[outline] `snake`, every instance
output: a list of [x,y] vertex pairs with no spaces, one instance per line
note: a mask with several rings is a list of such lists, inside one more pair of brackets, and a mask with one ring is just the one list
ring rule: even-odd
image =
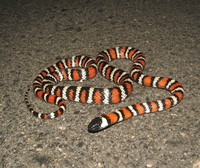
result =
[[[151,101],[130,105],[126,107],[102,114],[94,118],[88,125],[88,131],[91,133],[95,133],[105,129],[115,124],[138,115],[146,114],[166,110],[178,104],[183,99],[184,93],[184,89],[182,84],[173,78],[144,75],[143,71],[146,64],[146,58],[142,52],[136,48],[125,46],[118,46],[120,47],[109,48],[99,52],[95,60],[88,56],[82,55],[72,56],[72,57],[63,59],[43,70],[37,75],[33,83],[32,87],[29,87],[25,94],[25,102],[30,112],[35,117],[43,119],[50,119],[55,118],[63,114],[66,110],[67,106],[66,101],[72,101],[81,103],[96,104],[100,105],[109,104],[115,104],[125,100],[132,94],[134,82],[135,83],[146,86],[167,90],[170,94],[169,96],[160,100]],[[82,82],[82,81],[94,78],[99,73],[108,80],[114,83],[114,87],[103,88],[83,86],[73,86],[69,85],[63,86],[59,86],[58,83],[62,81],[77,81]],[[28,97],[28,93],[32,88],[36,96],[40,99],[46,102],[55,104],[59,107],[56,111],[49,113],[43,113],[35,111],[32,106]],[[129,72],[127,72],[111,65],[110,62],[119,59],[127,59],[133,62]]]

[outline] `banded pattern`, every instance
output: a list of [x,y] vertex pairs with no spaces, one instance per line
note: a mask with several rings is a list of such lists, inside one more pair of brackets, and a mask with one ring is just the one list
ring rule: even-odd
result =
[[[86,97],[89,92],[91,92],[91,88],[87,88],[85,89],[88,93],[83,92],[85,91],[80,92],[80,87],[76,86],[56,86],[56,85],[59,81],[66,80],[70,80],[81,81],[93,78],[96,76],[97,72],[97,67],[95,61],[88,57],[82,56],[74,56],[74,57],[66,59],[64,59],[49,67],[42,71],[35,79],[33,85],[33,89],[35,93],[38,98],[50,103],[54,103],[54,104],[59,106],[59,109],[54,112],[50,113],[41,113],[34,111],[30,104],[28,100],[28,93],[30,89],[28,89],[25,95],[25,101],[30,112],[35,116],[39,118],[45,119],[54,118],[61,115],[66,109],[66,104],[65,100],[69,99],[70,100],[77,100],[80,93],[80,99],[83,103],[86,98],[87,98],[89,103],[90,99]],[[81,67],[81,69],[77,69],[74,67]]]
[[[114,124],[130,118],[137,115],[166,110],[176,105],[183,99],[184,91],[181,83],[173,79],[165,77],[155,77],[142,74],[142,71],[145,66],[145,57],[143,53],[135,48],[123,46],[121,47],[110,48],[99,53],[95,61],[88,57],[84,56],[74,56],[74,57],[62,60],[42,71],[35,79],[33,85],[33,89],[37,97],[47,102],[55,104],[59,106],[58,110],[52,113],[47,114],[39,113],[33,110],[28,100],[28,90],[25,96],[25,101],[30,112],[36,117],[45,119],[50,118],[54,118],[62,114],[66,109],[66,104],[65,100],[67,100],[84,103],[105,104],[109,104],[118,103],[126,99],[132,93],[133,87],[133,82],[146,86],[159,88],[168,90],[171,94],[170,96],[162,100],[153,101],[149,102],[131,105],[112,112],[103,114],[92,120],[88,126],[88,132],[97,132]],[[93,78],[97,73],[97,71],[104,77],[118,85],[118,86],[110,88],[99,88],[76,86],[56,86],[57,83],[63,80],[73,80],[80,81]],[[130,73],[129,73],[110,65],[109,62],[116,59],[128,59],[134,62],[130,69]],[[82,69],[76,69],[76,67],[80,67]]]

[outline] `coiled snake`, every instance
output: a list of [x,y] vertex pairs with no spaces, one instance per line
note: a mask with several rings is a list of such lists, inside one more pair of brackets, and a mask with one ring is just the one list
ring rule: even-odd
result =
[[[66,100],[84,103],[105,104],[109,104],[118,103],[124,100],[132,93],[133,87],[133,83],[135,82],[142,85],[164,89],[168,90],[171,94],[170,96],[161,100],[154,101],[130,105],[114,111],[107,113],[101,115],[92,120],[88,126],[88,132],[97,132],[114,124],[130,118],[137,115],[166,110],[176,105],[183,99],[184,91],[182,84],[173,79],[165,77],[159,77],[144,75],[142,71],[145,65],[145,57],[143,53],[137,49],[130,47],[123,46],[121,47],[109,48],[99,53],[95,61],[88,56],[74,56],[70,58],[64,59],[45,69],[35,78],[33,85],[33,90],[38,98],[50,103],[53,103],[59,107],[59,109],[51,113],[41,113],[34,111],[28,100],[28,93],[30,89],[28,89],[25,95],[25,102],[30,112],[36,117],[44,119],[54,118],[61,115],[66,109]],[[81,81],[94,78],[98,72],[107,79],[118,85],[111,88],[99,88],[76,86],[56,86],[57,83],[64,80],[68,80]],[[134,62],[130,69],[129,73],[110,65],[109,62],[116,59],[128,59]]]

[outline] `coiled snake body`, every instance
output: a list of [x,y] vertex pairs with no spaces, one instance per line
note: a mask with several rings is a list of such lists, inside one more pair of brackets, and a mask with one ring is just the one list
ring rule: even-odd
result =
[[[131,47],[122,46],[120,47],[110,48],[99,53],[95,61],[89,57],[83,56],[74,56],[60,61],[42,71],[35,79],[33,85],[33,89],[37,97],[45,101],[59,106],[59,109],[51,113],[40,113],[33,110],[28,100],[28,93],[30,89],[25,93],[25,102],[30,112],[36,117],[44,119],[54,118],[61,115],[66,109],[66,100],[84,103],[107,104],[119,103],[119,102],[124,100],[132,93],[133,87],[133,83],[135,82],[142,85],[164,89],[168,90],[172,94],[168,97],[161,100],[154,101],[131,105],[112,112],[103,114],[92,120],[88,126],[88,132],[97,132],[114,124],[130,118],[137,115],[166,110],[176,105],[183,99],[184,91],[181,83],[173,79],[165,77],[159,77],[144,75],[142,71],[145,65],[145,55],[140,51]],[[118,85],[111,88],[99,88],[76,86],[56,86],[57,83],[64,80],[68,80],[81,81],[94,78],[98,72],[107,79]],[[116,59],[128,59],[134,62],[130,69],[129,73],[110,65],[109,62]]]

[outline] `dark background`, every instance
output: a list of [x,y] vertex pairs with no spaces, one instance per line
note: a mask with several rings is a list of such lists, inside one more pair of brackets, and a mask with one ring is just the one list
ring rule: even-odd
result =
[[[200,168],[200,144],[199,85],[200,21],[200,2],[196,0],[133,0],[72,0],[51,0],[45,1],[37,0],[33,1],[17,0],[0,0],[0,73],[1,77],[0,84],[1,89],[0,100],[0,145],[0,167],[6,168],[15,167],[31,168],[40,167],[44,168],[48,167],[53,168],[65,167],[70,168],[116,168],[183,168]],[[92,119],[100,114],[135,103],[164,98],[169,95],[167,91],[145,87],[135,84],[133,93],[127,100],[116,105],[89,105],[69,102],[67,112],[57,119],[49,120],[42,120],[32,117],[24,103],[24,94],[27,88],[32,85],[33,80],[41,70],[61,59],[75,55],[84,54],[95,58],[98,52],[108,48],[123,45],[139,48],[147,56],[147,64],[144,74],[171,77],[183,83],[186,92],[184,100],[174,108],[158,113],[135,117],[96,134],[87,133],[87,125]],[[31,91],[29,97],[35,109],[42,112],[51,112],[57,109],[54,105],[38,100]],[[98,87],[115,86],[99,75],[94,79],[82,83],[69,82],[76,85]],[[125,60],[112,62],[116,66],[128,70],[131,63]],[[62,82],[63,86],[70,83]]]

